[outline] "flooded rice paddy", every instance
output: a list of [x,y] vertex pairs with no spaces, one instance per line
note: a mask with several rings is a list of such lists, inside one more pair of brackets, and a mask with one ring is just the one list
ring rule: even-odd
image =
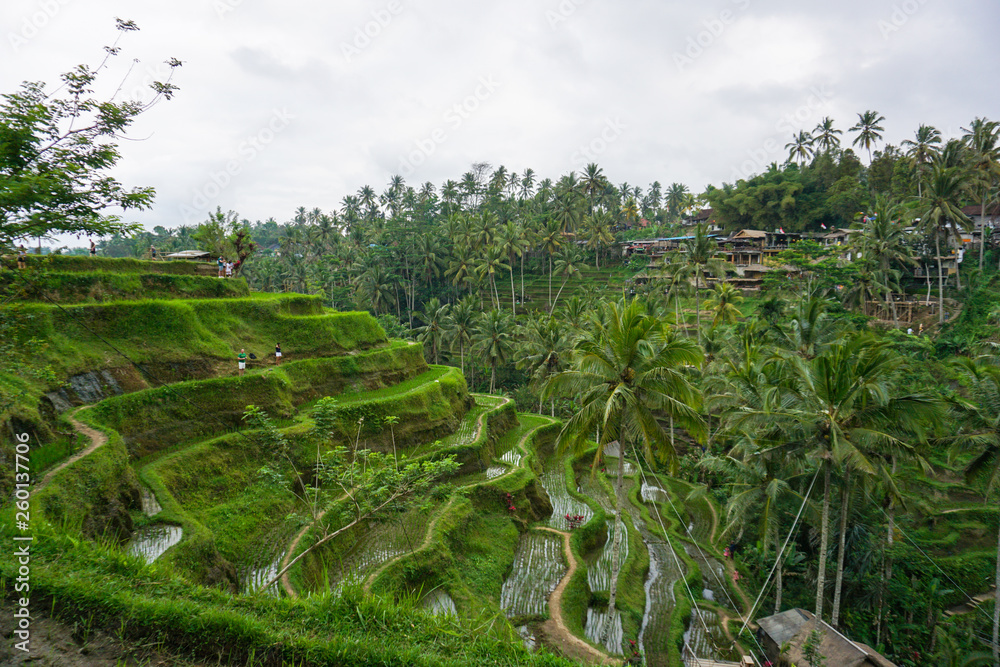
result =
[[568,570],[563,560],[563,539],[556,535],[540,531],[530,531],[521,536],[515,555],[512,569],[502,588],[500,605],[508,617],[546,614],[548,597]]

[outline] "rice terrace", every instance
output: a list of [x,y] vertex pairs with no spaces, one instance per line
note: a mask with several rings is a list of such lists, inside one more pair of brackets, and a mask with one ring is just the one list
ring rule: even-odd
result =
[[[939,61],[910,77],[928,42],[971,46],[997,10],[982,1],[972,19],[944,3],[904,2],[877,41],[871,7],[826,6],[816,24],[780,23],[790,9],[729,0],[687,35],[641,35],[682,25],[697,3],[560,3],[510,9],[467,4],[439,14],[395,0],[368,11],[342,55],[330,51],[353,6],[305,2],[292,18],[229,0],[198,5],[138,3],[156,35],[183,34],[197,72],[181,93],[181,58],[153,66],[121,53],[139,25],[121,18],[95,64],[75,66],[50,83],[25,80],[0,100],[0,665],[91,667],[529,666],[640,665],[655,667],[1000,667],[1000,126],[966,107],[995,108],[995,87],[966,84],[961,95],[921,91],[940,66],[953,78],[965,69]],[[90,15],[72,3],[13,0],[24,19],[7,37],[26,75],[90,31]],[[814,65],[836,29],[869,35],[863,45],[838,51],[855,69],[802,104],[788,90],[816,90]],[[709,185],[613,182],[681,170]],[[636,95],[635,63],[661,66]],[[997,70],[994,47],[982,59],[979,83]],[[605,43],[585,31],[613,35],[622,14],[629,34]],[[464,11],[483,20],[477,30],[453,30]],[[691,46],[670,71],[669,43]],[[906,71],[884,68],[905,53]]]

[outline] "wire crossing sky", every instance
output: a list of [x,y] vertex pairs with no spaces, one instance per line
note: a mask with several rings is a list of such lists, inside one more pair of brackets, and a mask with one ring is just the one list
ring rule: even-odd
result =
[[685,183],[695,192],[756,173],[788,157],[785,144],[829,115],[849,146],[858,113],[872,108],[884,115],[885,140],[897,145],[924,122],[953,138],[977,115],[1000,119],[1000,92],[992,82],[1000,64],[994,29],[1000,25],[1000,4],[986,0],[847,0],[837,3],[806,3],[789,0],[720,0],[705,3],[643,0],[522,0],[488,4],[440,0],[379,0],[350,3],[294,1],[280,5],[256,0],[181,0],[171,3],[139,3],[109,0],[10,0],[0,5],[0,92],[13,92],[24,79],[56,83],[59,74],[82,62],[96,67],[115,38],[114,17],[134,20],[142,30],[126,35],[102,82],[110,96],[124,79],[119,97],[140,95],[150,82],[166,74],[168,56],[185,61],[174,77],[179,93],[143,116],[122,145],[123,158],[115,175],[127,186],[153,186],[158,194],[154,210],[126,216],[150,227],[198,223],[217,205],[252,219],[289,220],[297,206],[330,210],[366,183],[381,192],[392,174],[402,174],[410,185],[460,178],[475,161],[554,178],[597,161],[612,182],[646,186],[653,181]]

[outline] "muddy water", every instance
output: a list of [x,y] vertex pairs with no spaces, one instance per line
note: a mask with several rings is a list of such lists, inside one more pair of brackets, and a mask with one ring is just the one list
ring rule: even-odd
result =
[[[610,587],[613,556],[613,546],[615,523],[611,520],[606,521],[607,538],[605,544],[597,553],[595,558],[588,559],[588,584],[591,591],[609,591]],[[628,540],[625,526],[619,521],[621,533],[621,542],[619,546],[620,558],[619,563],[623,563],[628,555]]]
[[444,589],[439,587],[431,590],[420,601],[421,607],[433,615],[440,615],[457,617],[457,610],[454,601]]
[[427,527],[426,518],[414,513],[404,520],[382,523],[369,530],[347,551],[339,565],[334,565],[329,573],[330,588],[337,591],[346,582],[361,582],[379,566],[396,557],[410,552],[419,547],[426,533]]
[[565,531],[571,530],[569,521],[566,520],[566,515],[583,517],[578,525],[583,525],[593,516],[593,512],[588,505],[571,496],[565,485],[562,460],[553,458],[546,462],[543,473],[540,478],[540,482],[548,495],[554,511],[547,524],[555,529]]
[[741,658],[740,653],[729,648],[731,641],[727,639],[721,625],[720,620],[716,612],[700,607],[692,611],[692,617],[688,628],[684,634],[687,655],[700,659],[737,661]]
[[622,655],[623,632],[620,611],[616,609],[611,621],[611,626],[608,630],[606,640],[602,643],[601,639],[604,635],[606,624],[608,620],[608,609],[597,609],[592,607],[587,609],[587,615],[585,627],[585,633],[588,639],[598,645],[604,647],[610,654]]
[[531,531],[521,536],[515,555],[511,572],[502,588],[500,605],[509,617],[525,615],[541,615],[547,613],[547,599],[565,574],[567,569],[563,562],[563,540],[560,536],[540,531]]
[[127,550],[130,555],[137,555],[145,559],[147,563],[153,562],[171,547],[178,543],[183,538],[183,531],[181,527],[172,525],[158,524],[143,528],[136,532],[128,544]]
[[141,508],[143,513],[148,517],[154,516],[162,511],[162,509],[151,489],[143,485],[141,488]]

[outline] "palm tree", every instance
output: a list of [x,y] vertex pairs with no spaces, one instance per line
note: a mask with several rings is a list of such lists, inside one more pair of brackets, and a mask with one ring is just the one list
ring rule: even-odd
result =
[[565,286],[570,278],[576,276],[580,276],[580,272],[589,268],[583,261],[583,251],[576,245],[574,244],[569,246],[563,251],[559,253],[554,266],[554,272],[563,277],[563,281],[550,308],[549,313],[552,313]]
[[793,161],[799,163],[804,163],[811,159],[814,154],[813,144],[815,139],[806,131],[800,131],[793,139],[793,141],[785,145],[785,149],[789,149],[789,161]]
[[417,329],[418,339],[425,344],[430,343],[432,363],[437,365],[439,361],[438,353],[446,332],[450,308],[448,304],[441,304],[437,297],[433,297],[425,304],[423,312],[418,311],[413,314],[425,324]]
[[473,349],[489,362],[491,370],[491,375],[489,393],[495,393],[496,368],[500,365],[506,363],[513,348],[512,329],[513,331],[512,316],[504,311],[494,309],[484,314],[475,325],[472,338],[473,344]]
[[582,184],[584,193],[588,196],[589,202],[589,215],[594,216],[595,197],[604,190],[608,182],[601,169],[596,163],[591,163],[585,166]]
[[742,314],[738,307],[743,300],[742,292],[731,284],[719,282],[714,285],[712,298],[709,303],[710,310],[714,311],[712,326],[714,327],[720,324],[735,324]]
[[[815,613],[818,618],[823,618],[829,531],[831,480],[834,469],[846,468],[856,474],[875,476],[883,473],[882,460],[890,456],[911,455],[914,450],[906,438],[898,437],[901,432],[922,434],[925,423],[935,422],[940,413],[939,402],[923,396],[894,396],[892,382],[902,361],[889,345],[866,334],[855,333],[838,339],[809,359],[796,354],[785,354],[780,357],[784,398],[759,409],[743,407],[737,410],[734,420],[743,430],[778,443],[772,451],[819,462],[823,475],[823,493]],[[842,557],[838,564],[838,581],[842,580]],[[839,587],[834,598],[839,602]]]
[[[621,517],[623,505],[623,464],[626,451],[640,444],[651,461],[654,450],[669,462],[672,469],[676,469],[677,455],[656,415],[668,416],[687,428],[695,438],[703,437],[704,427],[699,412],[701,395],[692,384],[686,368],[701,363],[701,351],[688,339],[666,335],[661,321],[647,315],[637,298],[627,302],[605,304],[603,322],[596,319],[577,345],[572,368],[555,376],[546,387],[543,396],[566,395],[579,397],[580,408],[564,425],[557,439],[557,450],[580,449],[595,432],[599,433],[595,467],[603,456],[604,446],[615,441],[619,442],[619,458],[615,494],[616,514]],[[620,562],[621,522],[615,521],[608,619],[614,615]]]
[[886,119],[875,110],[867,110],[866,112],[858,114],[859,122],[848,130],[855,131],[859,133],[852,143],[852,146],[859,144],[869,152],[869,164],[871,161],[871,152],[872,148],[882,137],[881,133],[885,129],[879,124]]
[[512,306],[512,313],[516,313],[516,293],[514,284],[513,267],[515,258],[519,256],[522,260],[521,266],[523,287],[523,256],[531,248],[523,226],[510,219],[501,229],[498,239],[498,246],[501,252],[505,254],[508,260],[510,279]]
[[894,324],[898,329],[898,317],[892,293],[893,282],[897,287],[900,273],[892,268],[902,264],[916,265],[910,246],[906,242],[906,235],[901,219],[903,207],[893,200],[877,194],[873,215],[863,217],[860,237],[856,241],[858,249],[865,262],[873,262],[876,272],[876,279],[880,280],[886,296],[886,305],[892,312]]
[[475,269],[477,274],[481,280],[488,279],[488,284],[492,288],[491,299],[493,299],[494,307],[500,309],[500,304],[499,295],[496,287],[495,276],[497,272],[505,269],[511,271],[511,266],[504,262],[505,255],[502,249],[497,245],[491,244],[484,247],[484,251],[477,260]]
[[[552,316],[541,316],[530,319],[524,326],[519,328],[518,337],[521,342],[518,348],[517,368],[527,370],[531,379],[531,383],[539,393],[539,414],[542,410],[541,395],[545,385],[552,377],[564,370],[566,363],[570,358],[573,345],[573,337],[568,333],[565,325]],[[551,413],[554,418],[554,400],[550,400]]]
[[908,147],[906,154],[915,161],[918,189],[918,197],[922,196],[922,176],[928,164],[937,154],[938,150],[937,145],[941,144],[941,133],[935,127],[921,124],[916,131],[914,140],[903,140],[900,145]]
[[[968,481],[985,481],[987,497],[1000,491],[1000,368],[994,359],[980,357],[976,359],[958,358],[956,365],[968,388],[968,399],[954,399],[953,408],[963,429],[955,441],[956,450],[972,451],[973,455],[965,470]],[[1000,601],[994,605],[992,636],[993,658],[996,664],[1000,659]],[[995,573],[996,589],[1000,591],[1000,531],[998,531],[998,555]]]
[[480,312],[475,302],[475,296],[470,294],[453,305],[444,323],[444,327],[450,342],[450,349],[454,350],[455,346],[459,347],[461,370],[465,374],[464,359],[465,350],[472,345],[472,336],[476,327],[476,321]]
[[933,235],[938,266],[939,284],[939,322],[944,323],[943,295],[944,285],[941,250],[941,236],[955,238],[961,245],[961,230],[971,230],[972,222],[961,210],[961,205],[967,190],[966,174],[958,167],[946,167],[935,163],[931,170],[927,193],[917,200],[917,210],[915,215],[919,220],[919,227],[926,233]]
[[548,304],[550,312],[552,304],[551,291],[553,264],[553,257],[562,245],[564,240],[564,237],[560,223],[555,220],[550,220],[538,234],[538,241],[541,248],[548,256],[549,263]]
[[813,131],[814,142],[822,152],[828,152],[839,147],[841,141],[837,135],[841,135],[843,131],[833,128],[833,120],[829,117],[824,117]]
[[699,343],[701,339],[701,302],[700,289],[702,276],[707,272],[719,278],[723,278],[727,267],[727,263],[718,258],[719,252],[715,239],[707,235],[704,225],[699,224],[696,228],[694,236],[682,242],[683,252],[678,263],[689,275],[693,274],[695,278],[696,324]]
[[986,209],[991,196],[995,196],[995,187],[1000,177],[1000,145],[998,145],[998,133],[1000,133],[1000,125],[995,121],[989,121],[983,118],[975,118],[969,129],[963,128],[963,140],[970,151],[973,188],[981,205],[980,214],[981,234],[979,248],[979,268],[982,272],[984,259]]
[[610,230],[611,224],[611,219],[609,214],[604,211],[598,211],[589,215],[584,218],[584,236],[586,240],[586,246],[595,251],[596,267],[599,270],[599,261],[600,251],[603,246],[608,245],[614,241],[614,237]]
[[674,182],[668,188],[665,195],[665,205],[667,209],[669,220],[673,222],[679,221],[688,206],[690,193],[686,185],[680,183]]

